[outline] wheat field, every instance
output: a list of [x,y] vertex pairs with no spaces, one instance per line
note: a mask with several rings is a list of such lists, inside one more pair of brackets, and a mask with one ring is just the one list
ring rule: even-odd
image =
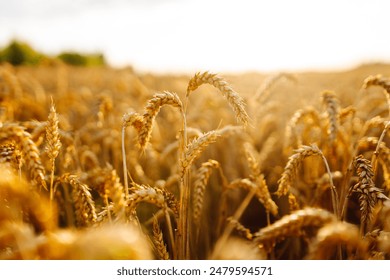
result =
[[226,75],[203,71],[192,75],[157,75],[136,73],[132,68],[117,69],[106,67],[72,67],[59,63],[31,67],[0,64],[0,259],[260,259],[358,259],[373,260],[390,258],[390,121],[390,66],[380,64],[364,65],[350,71],[321,73],[317,72]]

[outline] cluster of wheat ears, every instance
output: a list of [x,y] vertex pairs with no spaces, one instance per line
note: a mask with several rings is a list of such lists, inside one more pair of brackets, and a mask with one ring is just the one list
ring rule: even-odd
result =
[[[390,79],[383,76],[370,76],[360,82],[359,99],[348,105],[348,97],[329,90],[313,93],[313,103],[290,113],[276,109],[290,97],[273,98],[273,91],[279,83],[289,84],[287,88],[297,87],[301,81],[295,76],[286,73],[274,75],[261,83],[259,88],[245,98],[236,92],[223,77],[208,72],[198,73],[191,78],[142,76],[142,79],[131,70],[72,68],[62,65],[51,65],[32,68],[0,65],[0,259],[333,259],[388,259],[390,255],[390,151],[388,137],[390,125]],[[180,92],[153,90],[172,85]]]

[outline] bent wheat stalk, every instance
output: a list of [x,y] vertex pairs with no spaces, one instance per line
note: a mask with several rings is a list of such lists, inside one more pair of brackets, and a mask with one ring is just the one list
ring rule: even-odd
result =
[[373,176],[375,179],[377,167],[377,160],[379,153],[379,151],[381,147],[382,142],[386,134],[390,127],[390,121],[388,121],[385,126],[381,134],[374,152],[371,161],[373,169]]
[[200,86],[204,84],[209,84],[220,90],[222,94],[226,99],[236,115],[237,120],[245,126],[249,123],[249,117],[244,107],[244,101],[242,97],[232,89],[224,79],[215,74],[207,72],[202,73],[198,72],[191,78],[188,84],[186,97],[188,98],[191,92],[195,90]]
[[328,173],[332,198],[332,203],[334,214],[339,218],[339,203],[338,194],[333,182],[332,175],[329,166],[325,157],[319,148],[315,145],[307,146],[303,145],[291,156],[290,156],[281,178],[280,177],[278,189],[277,189],[276,193],[279,197],[288,193],[290,187],[296,176],[299,167],[305,158],[312,156],[319,156],[322,160]]
[[158,93],[154,95],[148,102],[144,109],[144,114],[142,115],[143,119],[143,123],[142,127],[139,131],[139,142],[142,150],[144,150],[146,145],[149,141],[151,136],[154,121],[162,106],[166,105],[170,105],[179,109],[183,116],[183,106],[181,101],[177,94],[166,91],[162,93]]
[[126,127],[131,125],[132,126],[136,129],[137,133],[142,129],[143,123],[143,117],[138,114],[134,112],[128,112],[123,116],[122,121],[122,154],[124,183],[125,187],[125,197],[126,201],[128,199],[129,191],[128,177],[127,170],[127,164],[125,146],[125,141]]
[[266,101],[270,93],[272,88],[281,80],[284,78],[291,81],[295,83],[297,83],[297,77],[292,74],[288,73],[281,72],[274,75],[267,77],[264,81],[256,91],[256,92],[253,99],[259,102],[260,103]]
[[193,214],[194,223],[199,230],[200,224],[200,220],[203,208],[204,197],[205,189],[214,168],[215,169],[220,168],[220,164],[216,161],[211,159],[206,162],[202,163],[201,167],[197,170],[196,177],[194,184],[194,192],[193,205],[194,209]]
[[363,88],[366,89],[371,86],[380,86],[386,91],[384,91],[386,98],[388,106],[389,114],[389,118],[390,116],[390,79],[388,78],[386,78],[381,75],[377,75],[375,76],[370,76],[365,79],[363,83]]

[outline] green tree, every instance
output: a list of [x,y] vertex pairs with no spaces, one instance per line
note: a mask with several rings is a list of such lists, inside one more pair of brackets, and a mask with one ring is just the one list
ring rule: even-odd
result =
[[57,56],[60,59],[64,62],[71,65],[80,66],[97,66],[106,65],[105,60],[103,54],[82,54],[75,52],[64,52]]
[[27,44],[19,41],[14,40],[6,47],[0,51],[0,61],[5,62],[15,65],[34,65],[39,63],[45,56],[39,53]]

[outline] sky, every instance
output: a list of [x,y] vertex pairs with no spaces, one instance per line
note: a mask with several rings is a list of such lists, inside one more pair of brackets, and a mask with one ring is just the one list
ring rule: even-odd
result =
[[39,51],[55,55],[63,51],[102,52],[110,64],[120,67],[130,65],[141,71],[156,72],[188,72],[209,70],[214,72],[327,70],[337,68],[349,68],[361,63],[380,62],[390,62],[390,43],[388,14],[390,1],[382,0],[329,0],[325,1],[303,0],[240,0],[234,1],[224,0],[92,0],[0,0],[0,46],[5,46],[10,40],[15,39],[26,41]]

